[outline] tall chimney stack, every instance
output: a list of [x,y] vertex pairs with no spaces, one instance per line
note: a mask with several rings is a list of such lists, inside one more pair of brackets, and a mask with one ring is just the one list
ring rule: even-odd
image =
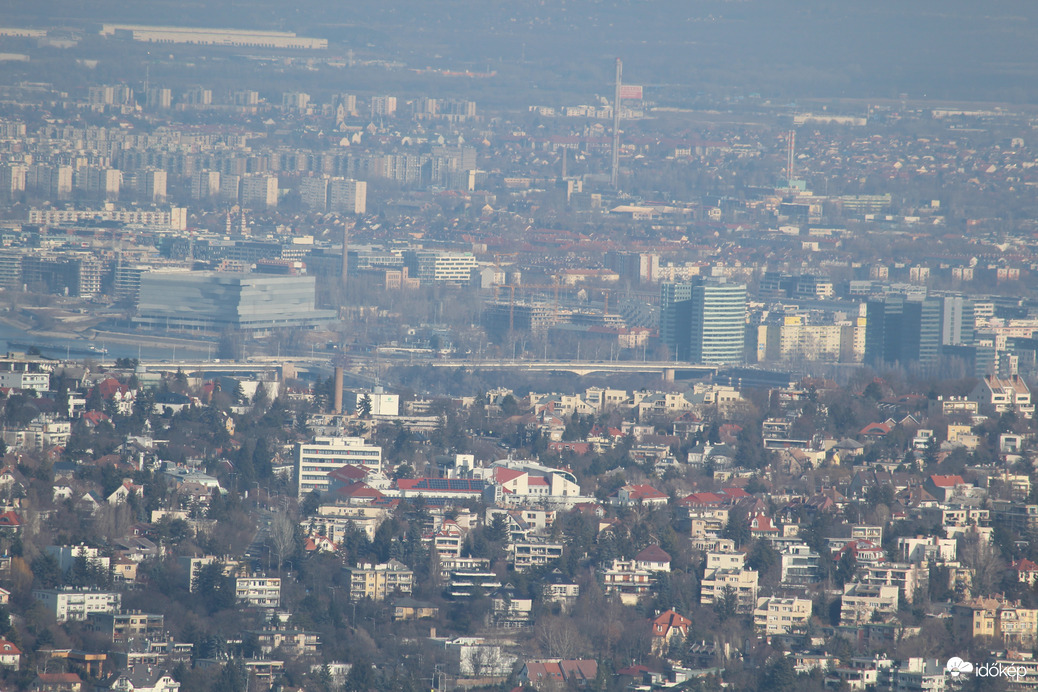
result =
[[343,407],[343,388],[344,370],[342,366],[336,366],[334,372],[334,414],[341,414]]
[[348,278],[348,254],[349,230],[349,223],[345,222],[343,230],[343,242],[341,270],[341,280],[342,288],[345,290]]

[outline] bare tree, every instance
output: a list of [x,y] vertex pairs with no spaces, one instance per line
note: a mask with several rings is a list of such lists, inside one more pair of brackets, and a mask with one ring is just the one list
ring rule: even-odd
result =
[[468,662],[472,677],[479,678],[496,675],[501,663],[500,649],[496,646],[481,645],[475,648],[468,656]]
[[294,547],[296,539],[296,525],[287,511],[281,510],[273,515],[268,531],[269,548],[273,553],[277,563],[278,573],[280,574],[282,563]]
[[1004,563],[996,546],[984,538],[977,531],[972,531],[960,539],[958,550],[959,558],[968,571],[971,580],[970,587],[971,593],[974,597],[988,595],[996,584],[1005,567]]
[[587,645],[586,639],[581,635],[573,621],[569,618],[544,615],[536,628],[538,642],[546,656],[554,658],[571,659]]
[[104,503],[98,507],[93,517],[94,527],[98,535],[111,542],[126,535],[133,521],[133,512],[126,503],[114,505]]

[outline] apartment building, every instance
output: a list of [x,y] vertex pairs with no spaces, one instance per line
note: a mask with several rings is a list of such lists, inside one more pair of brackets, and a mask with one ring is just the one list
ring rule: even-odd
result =
[[254,577],[240,577],[235,580],[235,591],[238,602],[250,607],[267,608],[277,608],[280,604],[281,578]]
[[300,499],[313,490],[324,492],[329,490],[329,473],[348,464],[365,467],[373,471],[381,470],[382,454],[382,447],[367,444],[361,437],[316,437],[313,442],[299,445],[297,451],[298,495]]
[[102,635],[114,643],[119,642],[126,642],[134,638],[151,638],[161,635],[164,631],[164,615],[158,614],[143,613],[139,610],[119,613],[94,612],[87,615],[87,629]]
[[899,605],[899,590],[896,586],[880,585],[871,585],[860,583],[851,583],[844,586],[842,601],[840,625],[854,627],[870,622],[874,613],[889,614],[897,613]]
[[408,595],[412,593],[414,578],[414,573],[402,563],[394,559],[386,563],[378,564],[365,563],[346,569],[350,582],[350,600],[358,600],[362,598],[370,598],[376,601],[383,601],[388,595],[399,594]]
[[56,589],[40,589],[33,591],[33,597],[38,602],[59,622],[72,621],[85,621],[91,613],[117,613],[121,606],[121,594],[117,592],[90,590]]
[[767,635],[784,634],[806,627],[810,619],[812,611],[812,604],[811,599],[795,598],[766,597],[768,598],[758,598],[753,613],[755,628]]
[[756,605],[758,589],[758,573],[754,570],[735,570],[717,569],[705,573],[701,586],[701,605],[712,605],[719,602],[724,598],[731,597],[735,599],[736,610],[740,612],[750,612]]
[[519,542],[511,546],[515,571],[524,571],[532,567],[544,565],[561,558],[563,554],[563,544],[559,543],[537,542]]

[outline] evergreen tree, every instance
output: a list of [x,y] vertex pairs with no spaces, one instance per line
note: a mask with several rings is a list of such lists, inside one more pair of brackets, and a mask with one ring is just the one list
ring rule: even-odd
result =
[[365,393],[358,402],[358,414],[361,419],[366,419],[370,418],[372,409],[372,401],[369,394]]

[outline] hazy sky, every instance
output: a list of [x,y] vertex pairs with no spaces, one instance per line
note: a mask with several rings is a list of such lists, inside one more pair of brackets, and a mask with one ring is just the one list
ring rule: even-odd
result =
[[657,94],[666,99],[667,90],[735,94],[757,93],[778,99],[818,96],[886,98],[906,93],[912,98],[995,99],[1038,102],[1038,3],[1031,0],[873,0],[857,3],[811,0],[692,1],[688,0],[516,0],[508,3],[483,0],[382,0],[376,2],[237,0],[182,1],[78,0],[0,0],[6,23],[93,28],[91,22],[114,21],[283,29],[330,38],[334,52],[352,48],[358,56],[402,61],[412,67],[494,70],[522,85],[543,89],[597,93],[611,80],[613,57],[623,57],[628,81],[659,85]]

